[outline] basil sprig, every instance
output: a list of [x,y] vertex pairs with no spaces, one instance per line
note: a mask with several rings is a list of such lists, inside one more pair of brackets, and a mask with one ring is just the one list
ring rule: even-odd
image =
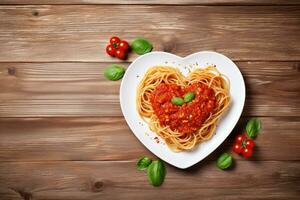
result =
[[257,118],[253,118],[249,120],[246,126],[246,132],[249,137],[254,138],[256,137],[261,129],[261,123],[259,119]]
[[171,100],[172,103],[176,105],[180,106],[184,104],[184,100],[180,97],[173,97]]
[[193,92],[188,92],[188,93],[184,95],[184,102],[186,102],[187,103],[192,101],[195,97],[195,93]]
[[147,173],[149,181],[153,186],[160,186],[164,181],[166,173],[166,169],[163,162],[160,160],[155,160],[157,161],[153,161],[149,166],[147,170]]
[[152,161],[149,157],[145,156],[141,158],[137,163],[137,169],[139,170],[143,170],[147,169],[147,168],[152,162]]
[[152,159],[146,156],[145,156],[138,160],[137,165],[137,169],[139,170],[143,170],[147,169],[147,174],[150,184],[154,186],[160,186],[164,181],[166,173],[166,169],[164,163],[160,160],[158,160],[152,161]]
[[152,51],[153,47],[153,45],[147,40],[143,38],[137,38],[132,42],[131,47],[131,49],[137,54],[142,55],[151,51]]
[[217,164],[218,168],[222,169],[223,170],[229,168],[232,164],[233,160],[231,155],[228,153],[223,153],[217,160]]
[[112,64],[110,65],[106,68],[104,72],[104,76],[108,79],[114,81],[116,81],[122,78],[125,72],[125,69],[121,66],[116,64]]

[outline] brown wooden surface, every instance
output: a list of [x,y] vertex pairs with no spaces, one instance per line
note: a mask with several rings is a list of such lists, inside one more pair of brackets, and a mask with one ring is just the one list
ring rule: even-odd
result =
[[73,4],[81,4],[79,5],[88,4],[110,4],[108,5],[117,4],[150,4],[159,5],[163,4],[172,5],[296,5],[300,4],[300,0],[163,0],[165,1],[157,0],[112,0],[114,1],[108,0],[0,0],[0,4],[5,4],[10,5],[19,4],[23,5],[28,4],[53,4],[51,5],[60,4],[64,5]]
[[[111,63],[2,63],[0,66],[0,82],[1,88],[0,99],[3,101],[0,105],[0,116],[13,117],[57,117],[70,116],[74,117],[83,116],[122,116],[119,104],[119,90],[120,82],[110,82],[105,79],[103,75],[103,69]],[[247,87],[247,101],[243,115],[246,116],[300,116],[299,98],[300,92],[300,78],[299,74],[300,62],[236,62],[240,68],[244,75]],[[124,66],[128,66],[127,62]]]
[[86,199],[90,200],[99,199],[172,199],[176,200],[185,199],[210,199],[214,200],[229,199],[239,200],[242,199],[289,199],[294,200],[298,199],[299,191],[299,174],[300,163],[293,161],[281,162],[283,161],[267,161],[263,162],[255,161],[250,162],[246,161],[239,161],[232,171],[223,172],[215,167],[215,163],[211,161],[203,162],[187,170],[179,170],[168,166],[168,173],[164,185],[159,188],[154,188],[148,184],[147,178],[143,172],[136,170],[135,162],[131,161],[116,161],[112,162],[108,161],[103,162],[95,161],[84,162],[80,161],[66,162],[27,162],[26,164],[18,162],[2,162],[0,166],[0,195],[5,199],[36,199],[77,200]]
[[[210,49],[223,53],[235,60],[298,60],[300,53],[299,39],[300,25],[300,7],[296,6],[185,6],[156,6],[134,5],[108,5],[104,6],[86,5],[55,6],[48,5],[46,6],[0,6],[0,13],[1,24],[0,29],[0,41],[1,45],[0,58],[1,62],[20,61],[25,62],[36,61],[50,62],[73,61],[111,61],[115,60],[105,54],[104,50],[110,36],[116,34],[131,41],[136,37],[141,35],[151,40],[154,45],[154,50],[160,50],[169,51],[184,56],[197,51]],[[131,54],[130,60],[138,56]]]
[[[0,0],[0,200],[106,199],[240,199],[298,199],[300,194],[300,137],[299,133],[300,121],[300,74],[300,1],[268,0],[189,0],[185,1],[131,0],[124,1],[90,0]],[[187,170],[180,170],[168,165],[166,181],[162,187],[154,188],[148,184],[146,174],[135,169],[135,162],[141,155],[153,156],[135,137],[128,128],[120,110],[118,97],[120,82],[107,81],[103,76],[103,69],[111,63],[120,62],[105,55],[104,48],[110,35],[118,35],[130,41],[137,36],[144,36],[153,42],[155,49],[167,51],[183,56],[202,50],[213,50],[221,52],[233,59],[244,75],[247,89],[247,99],[243,116],[229,138],[214,152],[203,161]],[[235,166],[230,171],[221,171],[215,167],[215,161],[221,152],[229,151],[235,135],[242,131],[247,120],[254,116],[259,116],[263,124],[261,135],[255,140],[256,147],[253,159],[247,160],[235,155]],[[123,63],[126,67],[137,55],[131,54],[129,60]]]
[[[102,117],[100,118],[6,118],[0,119],[0,160],[5,161],[37,161],[44,160],[46,161],[55,160],[134,160],[144,154],[151,155],[134,136],[129,129],[123,117]],[[263,134],[256,139],[257,149],[253,160],[298,160],[300,157],[300,139],[299,135],[300,117],[262,117],[263,129]],[[233,141],[233,136],[242,131],[245,124],[246,118],[242,118],[230,138],[226,140],[216,153],[208,157],[208,160],[215,160],[220,151],[229,150],[230,145]],[[234,157],[239,160],[244,160],[238,156]],[[283,143],[289,145],[280,145]]]

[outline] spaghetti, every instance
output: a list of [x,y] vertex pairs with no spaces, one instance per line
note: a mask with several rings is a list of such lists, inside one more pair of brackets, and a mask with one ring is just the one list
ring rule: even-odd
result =
[[[155,132],[164,139],[167,145],[174,151],[190,150],[203,141],[211,138],[215,131],[218,121],[229,106],[230,102],[229,85],[229,80],[217,70],[215,66],[210,66],[203,69],[197,69],[192,72],[186,77],[182,76],[181,72],[177,68],[156,66],[149,69],[140,83],[137,90],[137,108],[139,113],[149,124],[150,129]],[[182,96],[188,92],[193,92],[197,95],[192,101],[181,106],[172,104],[171,99],[175,96]]]

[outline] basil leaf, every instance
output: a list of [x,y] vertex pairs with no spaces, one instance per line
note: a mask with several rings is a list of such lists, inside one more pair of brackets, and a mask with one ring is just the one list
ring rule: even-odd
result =
[[145,156],[141,158],[137,163],[137,169],[139,170],[143,170],[147,169],[147,168],[152,162],[152,161],[149,157]]
[[106,68],[104,72],[104,76],[108,79],[114,81],[118,80],[122,78],[125,72],[125,70],[122,66],[115,64],[111,64],[113,65],[110,65]]
[[195,98],[195,93],[193,92],[187,92],[189,93],[185,94],[184,98],[184,102],[187,102],[185,103],[190,102]]
[[248,136],[252,138],[255,138],[258,134],[261,128],[261,124],[260,120],[256,118],[253,118],[249,120],[246,126],[246,131]]
[[160,186],[164,181],[166,173],[166,169],[163,162],[159,160],[156,160],[151,163],[147,170],[147,173],[149,181],[153,186]]
[[176,105],[180,106],[184,104],[184,100],[182,98],[178,97],[173,97],[171,100],[172,103]]
[[217,164],[218,168],[222,169],[223,170],[229,168],[232,164],[232,162],[233,160],[231,155],[227,153],[223,153],[217,160]]
[[137,54],[142,55],[151,51],[152,51],[153,47],[153,45],[147,40],[143,38],[137,38],[132,42],[131,47],[131,49]]

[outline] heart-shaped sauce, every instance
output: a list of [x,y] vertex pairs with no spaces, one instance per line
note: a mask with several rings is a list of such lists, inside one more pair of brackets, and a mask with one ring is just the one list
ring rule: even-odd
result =
[[[161,126],[169,126],[173,131],[177,131],[183,135],[190,134],[198,130],[201,126],[214,110],[217,106],[217,103],[214,90],[210,88],[206,85],[202,83],[198,82],[199,83],[194,83],[185,87],[182,87],[175,84],[168,84],[162,83],[156,87],[151,95],[150,99],[154,112],[158,118]],[[187,92],[192,92],[195,94],[195,98],[191,102],[185,103],[181,106],[173,104],[170,100],[174,97],[183,97]]]

